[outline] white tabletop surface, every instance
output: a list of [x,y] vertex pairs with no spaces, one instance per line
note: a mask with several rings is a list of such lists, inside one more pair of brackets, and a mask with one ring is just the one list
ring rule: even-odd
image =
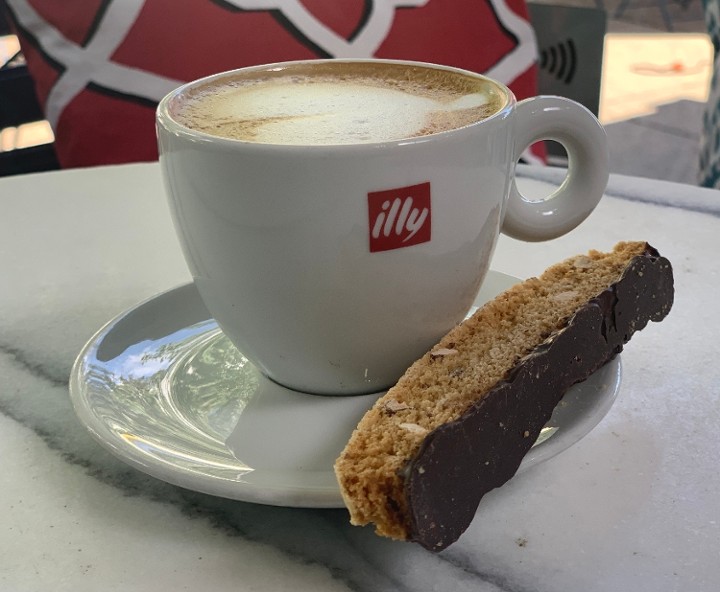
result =
[[[353,591],[427,590],[518,591],[720,591],[720,366],[718,362],[720,265],[720,192],[627,177],[612,177],[606,196],[591,217],[571,234],[549,243],[527,244],[501,237],[492,267],[521,278],[540,273],[548,264],[591,248],[608,249],[618,240],[647,240],[674,263],[677,300],[668,318],[636,335],[623,352],[624,376],[619,398],[605,419],[581,442],[549,461],[527,471],[484,498],[469,530],[444,553],[433,555],[416,545],[379,539],[370,529],[349,526],[346,511],[278,508],[226,500],[175,487],[143,474],[115,459],[91,438],[73,413],[68,394],[68,375],[79,349],[103,323],[137,302],[190,279],[171,225],[156,163],[46,173],[0,179],[0,591],[68,590]],[[546,190],[544,180],[559,181],[561,172],[521,167],[522,184],[529,193]]]

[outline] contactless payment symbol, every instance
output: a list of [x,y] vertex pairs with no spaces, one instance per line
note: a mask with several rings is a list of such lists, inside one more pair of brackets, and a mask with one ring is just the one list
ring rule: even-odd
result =
[[425,182],[417,185],[368,193],[370,252],[377,252],[391,250],[410,246],[430,241],[431,237],[431,201],[430,182]]

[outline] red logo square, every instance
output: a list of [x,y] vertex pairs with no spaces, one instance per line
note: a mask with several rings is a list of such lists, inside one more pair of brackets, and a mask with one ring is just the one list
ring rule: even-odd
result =
[[370,252],[378,252],[396,249],[431,241],[431,194],[429,181],[416,185],[368,193],[369,223]]

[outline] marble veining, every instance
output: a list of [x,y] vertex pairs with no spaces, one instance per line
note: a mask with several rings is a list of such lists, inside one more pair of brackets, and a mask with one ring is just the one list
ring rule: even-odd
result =
[[[81,467],[87,476],[115,488],[125,496],[137,496],[153,502],[172,505],[187,519],[202,520],[229,537],[239,537],[250,542],[271,545],[293,561],[321,565],[352,590],[401,591],[417,590],[427,583],[428,574],[422,574],[414,583],[407,573],[402,579],[385,564],[386,555],[398,553],[397,544],[377,538],[367,529],[349,527],[345,510],[314,510],[283,508],[238,502],[193,492],[165,483],[132,469],[103,450],[86,434],[80,431],[66,393],[69,375],[34,361],[32,352],[19,351],[6,345],[0,345],[0,355],[4,360],[2,377],[17,384],[35,383],[31,390],[0,391],[0,413],[33,431],[67,463]],[[418,561],[428,568],[435,563],[445,576],[462,579],[474,591],[523,592],[530,589],[513,581],[511,574],[495,570],[481,571],[463,554],[449,551],[439,556],[430,555],[418,547],[403,544],[402,553],[405,561]],[[358,554],[365,556],[358,562]]]
[[[550,461],[527,471],[485,498],[472,525],[456,545],[436,556],[417,546],[380,539],[370,529],[349,526],[346,511],[279,508],[226,500],[175,487],[126,466],[98,445],[75,419],[66,385],[75,355],[100,325],[134,303],[188,280],[169,222],[156,164],[1,179],[0,256],[0,459],[0,591],[67,590],[320,590],[391,591],[459,590],[517,592],[568,590],[687,590],[713,592],[719,589],[720,485],[715,451],[720,420],[720,374],[712,345],[720,332],[720,320],[710,311],[720,287],[720,265],[716,256],[720,192],[619,177],[611,179],[611,195],[579,230],[542,248],[506,239],[500,240],[492,267],[520,276],[536,273],[555,260],[593,247],[606,248],[616,240],[646,238],[673,261],[678,289],[676,305],[667,320],[638,334],[623,353],[624,377],[619,399],[609,415],[583,441]],[[541,187],[552,180],[535,178],[521,167],[528,183]],[[101,178],[107,188],[101,197],[96,190]]]

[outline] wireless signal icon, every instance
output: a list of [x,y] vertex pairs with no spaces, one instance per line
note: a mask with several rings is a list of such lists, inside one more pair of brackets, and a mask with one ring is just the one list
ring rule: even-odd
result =
[[558,79],[568,84],[572,81],[575,75],[577,67],[577,57],[576,46],[571,38],[548,48],[544,49],[540,52],[540,68],[547,71]]

